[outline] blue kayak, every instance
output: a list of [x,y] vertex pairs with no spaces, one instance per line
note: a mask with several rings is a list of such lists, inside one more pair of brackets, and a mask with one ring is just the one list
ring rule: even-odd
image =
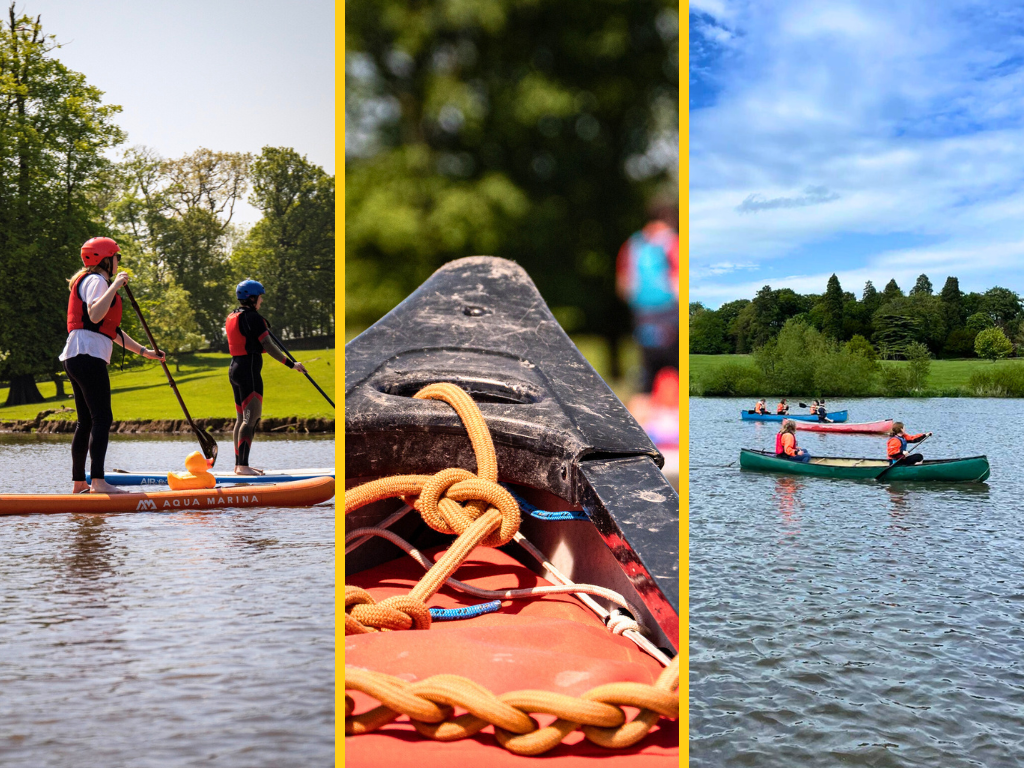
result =
[[[741,413],[741,420],[775,422],[780,422],[786,419],[801,421],[816,422],[820,420],[816,415],[806,414],[776,415],[778,414],[756,414],[751,411],[743,410]],[[847,421],[849,411],[843,410],[844,411],[829,412],[826,417],[833,422],[839,423]]]
[[[212,472],[219,484],[242,483],[280,483],[327,476],[334,477],[336,470],[332,467],[324,468],[306,468],[286,470],[265,470],[264,475],[237,475],[232,472]],[[157,485],[167,485],[167,472],[160,473],[155,471],[141,472],[130,472],[116,469],[106,471],[105,480],[112,485],[134,486]],[[91,482],[91,475],[87,473],[87,481]]]

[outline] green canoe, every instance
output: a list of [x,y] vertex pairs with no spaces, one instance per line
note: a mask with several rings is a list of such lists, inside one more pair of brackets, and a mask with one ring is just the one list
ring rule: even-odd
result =
[[[779,458],[774,453],[741,448],[740,466],[745,469],[830,478],[874,480],[889,463],[883,459],[832,457],[812,457],[808,463]],[[986,456],[964,458],[927,460],[918,464],[895,467],[884,475],[883,481],[932,481],[955,482],[983,482],[990,476],[990,467]]]

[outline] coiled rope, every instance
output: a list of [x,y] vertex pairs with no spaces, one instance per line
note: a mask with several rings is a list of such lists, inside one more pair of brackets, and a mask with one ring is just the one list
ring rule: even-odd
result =
[[[413,684],[382,673],[345,666],[345,690],[358,690],[377,699],[381,705],[361,715],[353,715],[354,701],[346,694],[346,735],[372,732],[405,713],[421,734],[444,741],[466,738],[493,724],[499,744],[519,755],[538,755],[552,748],[580,726],[589,740],[602,746],[620,748],[630,746],[647,734],[660,717],[678,718],[678,656],[652,686],[636,683],[616,683],[597,687],[577,698],[543,691],[518,691],[497,696],[469,679],[443,674]],[[430,528],[459,537],[407,595],[390,597],[378,603],[364,588],[345,586],[345,635],[412,629],[429,629],[432,620],[425,602],[439,590],[478,545],[498,547],[515,537],[520,523],[519,505],[507,490],[498,484],[497,461],[490,433],[479,409],[466,392],[452,384],[438,382],[421,389],[414,398],[440,400],[453,406],[466,428],[477,460],[477,474],[458,468],[445,469],[433,475],[404,475],[379,479],[344,492],[345,514],[376,501],[399,497],[419,512]],[[529,713],[548,713],[559,718],[542,729]],[[613,631],[634,633],[640,626],[621,619]],[[637,717],[627,723],[621,705],[641,709]],[[455,706],[468,710],[466,714],[452,717]]]

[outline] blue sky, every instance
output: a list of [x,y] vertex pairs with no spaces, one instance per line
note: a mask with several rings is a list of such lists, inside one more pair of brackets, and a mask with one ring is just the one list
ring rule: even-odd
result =
[[750,298],[764,284],[822,293],[829,275],[836,271],[845,290],[860,294],[867,279],[880,288],[893,277],[905,291],[925,272],[938,290],[949,274],[959,277],[962,290],[985,290],[998,284],[1024,294],[1024,3],[918,1],[690,0],[690,82],[689,184],[690,300],[713,306],[738,298]]
[[[272,0],[175,0],[171,2],[147,2],[143,0],[18,0],[17,12],[42,17],[43,30],[63,46],[53,54],[106,93],[106,101],[124,107],[117,121],[128,132],[128,145],[147,145],[166,157],[178,157],[201,147],[217,150],[258,153],[264,145],[292,147],[331,173],[335,173],[335,0],[306,0],[288,5]],[[240,221],[250,224],[260,217],[256,210],[244,205]]]

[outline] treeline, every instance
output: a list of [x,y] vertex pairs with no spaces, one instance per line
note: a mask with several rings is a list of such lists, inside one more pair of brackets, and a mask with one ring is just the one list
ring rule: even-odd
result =
[[881,359],[909,359],[922,346],[931,356],[948,358],[985,357],[996,359],[1024,351],[1024,308],[1018,295],[1007,288],[994,287],[982,293],[960,291],[958,278],[949,276],[937,294],[928,275],[922,274],[906,294],[893,279],[879,292],[869,280],[859,297],[842,289],[836,274],[831,275],[824,294],[799,294],[788,288],[774,289],[765,285],[752,300],[736,300],[711,311],[698,302],[689,304],[689,351],[693,354],[745,354],[755,351],[776,338],[787,322],[793,319],[820,332],[824,338],[840,344],[861,337]]
[[[114,154],[128,138],[115,122],[121,107],[103,103],[103,93],[52,55],[58,44],[43,32],[40,19],[17,15],[13,3],[0,29],[0,270],[6,285],[0,296],[0,380],[11,382],[8,404],[41,401],[35,377],[60,374],[58,357],[66,338],[67,279],[81,266],[79,248],[87,238],[104,235],[117,239],[124,253],[123,266],[133,274],[131,286],[159,343],[172,354],[220,344],[225,316],[234,304],[233,285],[244,276],[259,278],[269,293],[265,312],[284,338],[334,333],[334,178],[292,149],[265,147],[259,156],[199,149],[181,158],[166,159],[141,146]],[[238,205],[247,199],[263,216],[248,230],[232,222]],[[124,316],[125,329],[136,338],[144,338],[130,309]]]
[[860,334],[845,342],[838,342],[797,316],[786,321],[779,333],[756,349],[750,358],[732,359],[691,376],[689,394],[699,396],[796,397],[860,397],[953,396],[1024,397],[1024,365],[1018,364],[982,368],[972,374],[965,386],[943,390],[930,389],[928,382],[932,361],[928,348],[920,342],[912,342],[904,350],[906,361],[880,361],[873,345]]

